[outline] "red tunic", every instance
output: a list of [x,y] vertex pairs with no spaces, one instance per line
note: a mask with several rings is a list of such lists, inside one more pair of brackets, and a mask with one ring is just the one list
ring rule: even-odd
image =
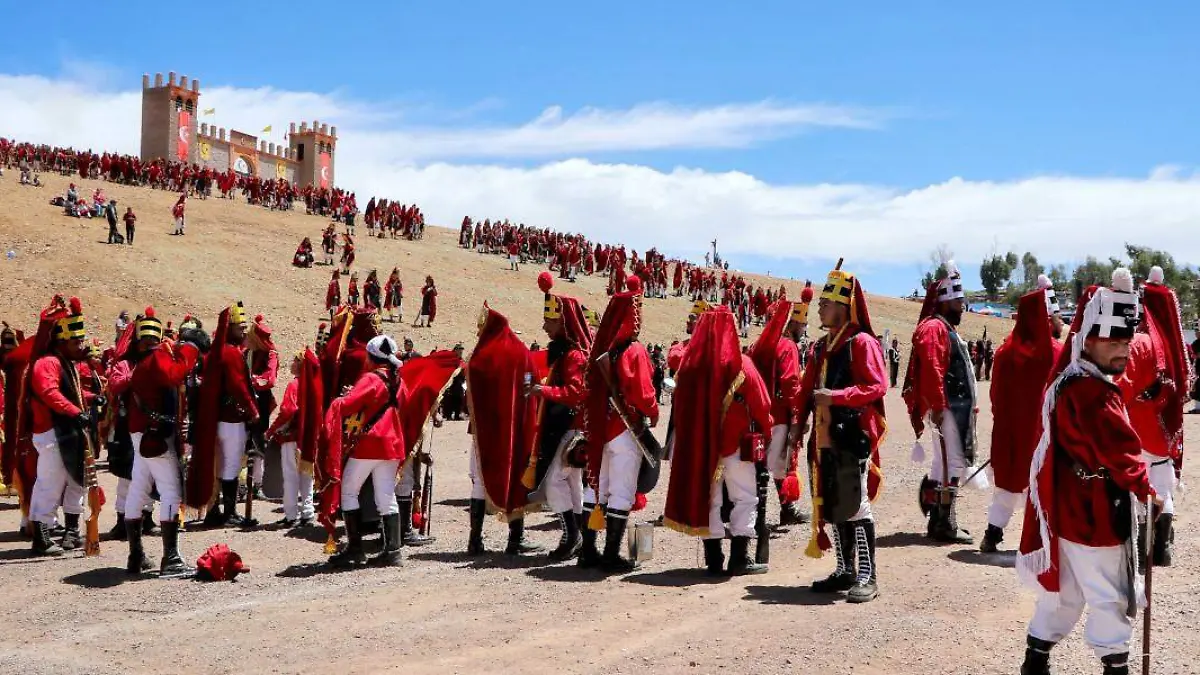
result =
[[[343,419],[359,415],[364,426],[372,421],[385,406],[389,406],[389,392],[384,380],[387,371],[370,371],[363,374],[347,394],[334,400],[326,415],[326,433],[341,438]],[[397,382],[397,404],[388,410],[364,433],[359,434],[349,456],[357,459],[403,461],[405,457],[405,447],[399,410],[407,398],[407,392],[402,382]]]
[[1167,435],[1164,429],[1162,414],[1169,401],[1166,386],[1160,386],[1158,395],[1148,398],[1142,396],[1159,378],[1158,354],[1150,335],[1138,332],[1131,342],[1128,363],[1125,372],[1116,380],[1128,410],[1129,420],[1141,441],[1143,450],[1155,456],[1165,458],[1171,456]]
[[225,344],[220,355],[223,372],[223,389],[220,401],[219,421],[225,423],[242,423],[250,421],[258,416],[255,399],[251,392],[250,374],[241,349],[237,346]]
[[[614,364],[613,372],[619,383],[619,389],[622,399],[631,410],[641,414],[653,425],[657,423],[659,412],[655,389],[653,385],[653,368],[647,349],[639,342],[633,342],[623,352],[619,360]],[[627,429],[615,411],[609,406],[605,443],[610,442]]]
[[[587,356],[582,350],[573,348],[566,352],[555,364],[548,379],[550,381],[559,381],[563,384],[555,386],[549,385],[542,387],[542,395],[546,400],[570,407],[578,412],[582,410],[587,397],[585,374],[587,366]],[[579,430],[583,429],[583,415],[576,414],[571,428]]]
[[336,309],[341,304],[341,297],[340,284],[339,280],[335,279],[330,281],[327,291],[326,300],[326,310]]
[[63,372],[61,360],[55,355],[42,356],[35,364],[31,376],[31,390],[34,395],[31,401],[33,422],[31,430],[33,434],[43,433],[53,429],[52,412],[67,417],[75,417],[82,413],[81,409],[65,397],[61,391]]
[[776,392],[767,392],[771,398],[771,415],[775,424],[788,424],[795,411],[799,409],[798,402],[800,390],[801,374],[798,345],[792,340],[785,337],[778,341],[775,369]]
[[[129,394],[128,421],[130,433],[140,433],[146,430],[148,419],[145,410],[163,411],[163,397],[169,390],[179,388],[194,367],[199,356],[198,348],[190,344],[173,345],[164,342],[161,346],[130,367],[129,361],[123,360],[115,364],[110,374],[109,387],[112,394],[117,396]],[[177,408],[177,416],[181,411]]]
[[298,392],[299,388],[299,378],[291,380],[285,389],[283,399],[277,414],[266,435],[269,438],[274,438],[278,443],[297,442],[297,429],[293,421],[299,408]]
[[668,350],[667,362],[669,370],[673,372],[678,370],[681,364],[686,351],[689,340],[685,340],[670,346]]
[[[886,427],[883,415],[872,405],[881,403],[888,389],[888,378],[882,350],[877,339],[867,333],[859,332],[849,339],[852,385],[842,389],[832,390],[832,405],[864,409],[859,421],[874,446],[878,445]],[[805,370],[797,396],[797,406],[800,412],[809,410],[813,392],[824,385],[818,381],[827,352],[820,349],[817,357],[813,359]],[[848,342],[844,341],[832,349],[837,350],[845,348]]]
[[923,430],[925,414],[947,409],[944,387],[945,376],[949,366],[951,343],[951,335],[944,322],[936,317],[930,317],[919,323],[913,334],[910,367],[912,391],[905,391],[904,395],[913,427],[919,433]]
[[750,429],[751,421],[755,424],[759,433],[768,434],[774,422],[773,415],[770,410],[772,406],[765,384],[749,356],[742,354],[742,370],[744,380],[738,391],[744,400],[744,404],[735,403],[729,406],[721,426],[721,457],[728,457],[739,451],[743,439]]

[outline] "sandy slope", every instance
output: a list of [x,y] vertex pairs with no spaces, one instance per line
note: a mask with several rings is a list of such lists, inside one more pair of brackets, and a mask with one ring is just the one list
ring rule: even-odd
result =
[[[907,462],[912,440],[896,390],[886,400],[892,424],[884,454],[887,482],[879,513],[881,598],[868,606],[851,606],[809,594],[805,585],[833,567],[829,557],[817,562],[802,556],[809,531],[796,527],[773,538],[771,574],[714,583],[698,574],[698,542],[664,529],[656,531],[656,556],[640,573],[606,580],[537,559],[465,558],[468,443],[464,423],[449,423],[432,439],[438,464],[434,546],[411,550],[405,569],[328,575],[321,568],[321,535],[203,531],[184,533],[184,553],[195,557],[209,544],[224,540],[243,555],[254,571],[233,585],[125,579],[125,545],[105,543],[99,559],[31,560],[13,534],[0,535],[0,588],[4,588],[5,630],[0,639],[0,671],[25,673],[442,672],[582,673],[649,672],[732,673],[1016,673],[1033,598],[1015,580],[1011,554],[981,556],[968,547],[927,546],[914,495],[922,469]],[[135,207],[143,219],[136,248],[104,247],[102,225],[69,221],[44,205],[51,191],[18,190],[8,174],[0,182],[0,235],[18,259],[3,263],[9,291],[0,302],[0,314],[23,326],[54,290],[80,292],[107,329],[115,309],[153,303],[176,314],[195,309],[209,317],[235,297],[270,316],[287,350],[310,337],[328,277],[322,270],[296,271],[287,263],[302,234],[317,235],[323,222],[296,214],[284,215],[218,202],[192,204],[190,234],[181,239],[166,236],[169,195],[117,188],[111,194]],[[418,349],[470,340],[475,313],[484,296],[506,310],[532,340],[539,321],[534,269],[506,273],[502,260],[455,250],[451,234],[432,230],[424,243],[368,242],[361,246],[363,265],[400,266],[410,286],[431,270],[442,286],[443,320],[432,330],[416,332]],[[1155,673],[1194,673],[1200,648],[1184,631],[1196,624],[1196,541],[1188,495],[1180,499],[1178,555],[1184,564],[1156,574],[1156,639],[1162,652]],[[682,325],[685,301],[648,302],[647,331],[650,339],[666,340]],[[907,335],[917,306],[903,301],[872,298],[877,323]],[[1055,650],[1057,673],[1100,672],[1077,635]],[[988,496],[970,492],[962,503],[962,518],[977,535],[983,528]],[[532,538],[549,546],[558,538],[547,516],[530,517]],[[0,503],[0,533],[16,530],[15,502]],[[585,279],[576,288],[586,303],[600,300],[601,282]],[[986,382],[981,385],[981,439],[990,437]],[[652,494],[645,519],[661,513],[664,490]],[[503,527],[489,520],[489,543],[500,546]],[[966,332],[982,331],[982,321],[969,319]],[[156,557],[160,544],[151,538],[146,547]],[[1188,433],[1200,432],[1195,418],[1188,418]],[[101,528],[109,528],[114,515],[104,512]]]

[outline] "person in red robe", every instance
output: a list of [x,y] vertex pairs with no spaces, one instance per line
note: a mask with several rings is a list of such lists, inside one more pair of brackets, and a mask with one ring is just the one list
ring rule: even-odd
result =
[[[416,490],[420,464],[430,464],[431,456],[425,446],[425,428],[434,417],[446,389],[463,367],[461,354],[452,350],[439,350],[426,356],[399,354],[404,366],[401,373],[408,395],[407,403],[401,412],[406,448],[406,458],[401,467],[396,488],[401,528],[401,546],[424,546],[437,540],[420,532],[425,514],[421,506],[420,495]],[[411,348],[411,341],[405,339],[406,352]]]
[[[703,538],[706,569],[710,575],[766,574],[768,566],[754,562],[749,553],[749,540],[754,536],[757,505],[756,463],[762,460],[764,434],[772,425],[767,388],[749,356],[742,354],[733,314],[726,307],[717,307],[701,314],[678,373],[678,387],[672,406],[676,421],[669,483],[663,524],[678,531]],[[727,523],[732,537],[728,569],[724,568],[723,540],[726,528],[722,512],[725,490],[733,504]]]
[[1020,297],[1016,322],[1013,331],[995,352],[990,396],[993,416],[991,444],[991,462],[994,478],[993,499],[988,511],[988,526],[980,545],[981,552],[994,554],[1003,538],[1003,533],[1028,486],[1030,464],[1040,433],[1043,394],[1052,369],[1062,349],[1061,341],[1063,324],[1054,291],[1046,275],[1040,275],[1037,289]]
[[[398,566],[402,564],[399,508],[395,493],[398,469],[407,456],[400,411],[406,403],[407,392],[399,372],[402,364],[397,355],[399,348],[390,336],[380,335],[368,341],[366,348],[369,365],[350,391],[334,400],[325,416],[325,434],[336,447],[331,453],[337,456],[349,455],[341,476],[341,508],[347,536],[347,545],[329,559],[330,566],[342,568],[359,567],[369,562],[372,566]],[[367,561],[363,550],[359,493],[367,479],[372,480],[376,508],[383,521],[383,545],[380,553]],[[350,443],[343,454],[341,443],[344,430],[348,432]]]
[[[310,349],[294,354],[290,368],[293,379],[286,387],[276,416],[265,435],[269,442],[280,449],[283,481],[283,503],[284,515],[280,523],[285,528],[310,525],[315,517],[312,467],[316,440],[321,420],[323,391],[318,359]],[[308,444],[307,452],[301,448]]]
[[[278,352],[272,338],[272,332],[263,315],[259,314],[255,318],[251,327],[247,334],[247,348],[246,356],[250,369],[252,391],[257,405],[258,421],[247,429],[254,441],[254,448],[264,448],[266,444],[265,439],[269,420],[277,405],[277,401],[273,391],[278,378],[279,362]],[[261,488],[265,470],[265,459],[257,456],[254,466],[252,481],[256,491],[255,498],[265,501],[266,497]]]
[[810,516],[800,506],[799,451],[800,429],[794,415],[797,411],[801,377],[800,356],[797,344],[801,333],[807,325],[810,304],[814,294],[810,283],[806,283],[800,302],[779,301],[773,308],[770,318],[763,332],[750,350],[750,355],[766,385],[771,402],[771,413],[774,424],[767,432],[766,465],[774,482],[780,505],[779,525],[783,526],[809,523]]
[[[606,359],[616,382],[612,389],[597,366],[588,367],[587,444],[589,481],[584,494],[584,512],[589,518],[578,563],[583,568],[599,567],[607,573],[623,573],[637,569],[637,564],[619,556],[629,515],[637,497],[638,478],[644,456],[633,435],[657,424],[659,413],[650,357],[644,345],[638,341],[641,325],[642,284],[633,277],[629,291],[615,294],[610,300],[594,338],[589,363],[596,364],[598,359]],[[610,396],[622,400],[632,416],[628,427],[609,402]],[[597,532],[602,526],[606,533],[603,555],[597,550]]]
[[1116,381],[1124,396],[1131,423],[1142,442],[1142,458],[1155,491],[1163,501],[1162,513],[1155,520],[1154,546],[1152,560],[1155,566],[1170,566],[1173,560],[1173,517],[1175,512],[1174,495],[1182,462],[1183,440],[1183,410],[1189,395],[1193,375],[1181,324],[1179,302],[1174,292],[1164,284],[1162,267],[1154,266],[1142,290],[1144,309],[1142,323],[1133,338],[1126,370]]
[[[795,415],[804,430],[812,419],[813,432],[808,442],[813,514],[813,532],[806,554],[818,558],[831,543],[838,564],[830,577],[813,582],[812,591],[818,593],[845,592],[848,603],[866,603],[878,596],[875,515],[872,507],[882,484],[880,446],[886,427],[883,400],[889,386],[881,345],[872,328],[864,290],[858,278],[839,267],[830,272],[820,296],[818,313],[825,336],[814,345],[809,365],[804,371]],[[832,525],[832,543],[824,538],[825,523]]]
[[[394,267],[384,286],[384,309],[387,313],[389,322],[403,321],[403,312],[402,308],[403,296],[403,286],[398,269]],[[398,313],[399,319],[395,318]]]
[[327,292],[325,300],[325,306],[330,315],[330,320],[332,321],[334,314],[341,304],[341,299],[340,278],[341,274],[340,270],[336,269],[332,272],[332,277],[327,288]]
[[1027,633],[1025,658],[1021,672],[1027,675],[1048,675],[1051,649],[1071,632],[1086,608],[1088,614],[1084,638],[1109,675],[1127,675],[1133,614],[1146,600],[1135,543],[1139,505],[1151,502],[1161,509],[1162,501],[1153,488],[1142,458],[1143,443],[1130,423],[1121,391],[1112,378],[1121,376],[1127,364],[1140,306],[1128,269],[1115,269],[1110,287],[1091,286],[1082,294],[1067,342],[1053,373],[1054,379],[1046,391],[1042,417],[1046,421],[1033,456],[1022,535],[1016,566],[1019,579],[1039,593]]
[[530,351],[510,327],[508,318],[485,305],[479,324],[479,339],[466,368],[467,389],[472,447],[469,458],[469,473],[472,484],[469,507],[470,527],[467,555],[480,555],[487,552],[482,531],[484,518],[489,509],[510,525],[506,553],[512,556],[542,551],[524,539],[523,517],[530,506],[528,489],[522,479],[537,443],[537,400],[524,395],[526,379],[532,380],[535,367]]
[[347,288],[347,302],[352,307],[358,307],[360,302],[360,293],[358,285],[358,276],[357,272],[351,272],[350,279]]
[[437,298],[438,292],[432,276],[428,274],[425,279],[425,283],[421,290],[422,298],[422,304],[420,312],[416,321],[414,322],[413,327],[430,327],[434,321],[437,311]]
[[175,229],[172,234],[181,236],[185,234],[185,220],[186,192],[181,192],[177,201],[172,208],[172,216],[174,220]]

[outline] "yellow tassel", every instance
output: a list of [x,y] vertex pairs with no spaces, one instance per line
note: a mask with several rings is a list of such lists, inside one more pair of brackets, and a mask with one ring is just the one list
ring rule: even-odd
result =
[[605,518],[600,505],[596,505],[593,509],[588,521],[588,528],[597,531],[605,530]]
[[334,555],[337,551],[337,543],[335,539],[332,535],[329,535],[326,542],[324,546],[324,553],[327,555]]
[[818,559],[822,557],[822,552],[819,546],[817,536],[812,536],[805,551],[805,555],[810,558]]
[[536,468],[533,460],[531,457],[531,461],[527,466],[522,476],[521,483],[527,489],[533,489],[536,476]]

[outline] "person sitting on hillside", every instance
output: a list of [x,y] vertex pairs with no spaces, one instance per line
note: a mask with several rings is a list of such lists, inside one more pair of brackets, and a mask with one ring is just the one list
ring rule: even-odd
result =
[[79,197],[74,183],[70,183],[69,187],[67,191],[64,203],[65,210],[68,216],[79,217],[78,209]]
[[315,260],[313,254],[313,248],[310,238],[305,237],[298,247],[294,255],[293,262],[293,266],[304,268],[309,268],[313,266]]

